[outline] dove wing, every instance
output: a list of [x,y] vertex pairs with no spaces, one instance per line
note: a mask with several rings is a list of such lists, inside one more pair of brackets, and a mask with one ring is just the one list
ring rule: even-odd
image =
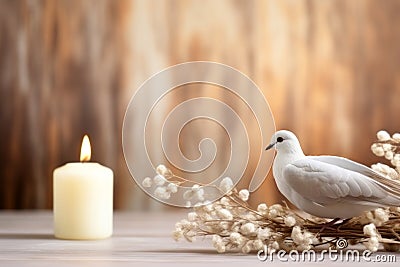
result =
[[400,198],[400,183],[387,178],[381,174],[366,166],[348,159],[342,157],[332,156],[311,156],[307,157],[314,160],[331,164],[338,166],[342,168],[362,174],[372,179],[378,183],[382,187],[383,187],[394,195],[398,198]]
[[323,205],[334,203],[339,201],[364,204],[366,203],[379,203],[387,197],[388,193],[372,179],[360,173],[335,165],[313,159],[309,157],[305,157],[286,166],[283,171],[283,176],[286,182],[294,191],[313,202]]

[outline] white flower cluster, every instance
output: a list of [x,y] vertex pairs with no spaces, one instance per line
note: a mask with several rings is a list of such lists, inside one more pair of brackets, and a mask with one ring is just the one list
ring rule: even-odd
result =
[[[275,204],[269,207],[264,203],[259,204],[256,210],[251,209],[242,198],[247,198],[247,193],[240,194],[243,190],[238,191],[234,188],[226,195],[216,202],[201,206],[194,207],[193,211],[189,212],[187,218],[177,223],[173,235],[175,241],[184,238],[191,243],[196,236],[211,236],[214,248],[220,253],[232,250],[248,253],[267,247],[269,251],[275,251],[281,249],[288,251],[293,250],[303,251],[312,249],[321,244],[330,242],[335,245],[331,240],[334,235],[339,233],[336,229],[325,230],[326,220],[314,217],[303,218],[286,206]],[[397,252],[400,248],[400,242],[389,239],[383,240],[379,230],[393,238],[392,230],[399,231],[398,219],[400,215],[400,208],[379,208],[373,211],[367,212],[362,216],[351,219],[345,227],[347,236],[353,244],[361,243],[372,252],[377,251],[381,243],[385,249]],[[394,224],[390,224],[391,213],[393,213]],[[354,229],[354,238],[350,237],[352,229]],[[329,232],[324,238],[324,230]]]
[[[176,193],[181,190],[183,199],[186,200],[186,207],[205,205],[210,202],[206,200],[205,191],[202,185],[196,184],[191,181],[175,175],[164,165],[158,165],[156,169],[156,174],[153,178],[147,177],[142,181],[142,186],[146,188],[155,188],[153,192],[155,197],[166,200],[171,198],[171,195]],[[229,177],[224,177],[221,181],[217,187],[220,191],[227,195],[231,194],[234,187],[233,180]],[[244,189],[239,192],[240,199],[243,201],[247,201],[249,197],[249,190]],[[190,184],[190,187],[183,187],[183,184]],[[186,189],[186,191],[182,190]]]
[[376,164],[372,166],[373,169],[393,179],[400,179],[400,133],[396,133],[391,136],[387,131],[381,130],[377,134],[378,141],[372,144],[371,149],[376,156],[383,157],[390,161],[391,164],[395,169],[383,164]]
[[155,196],[161,199],[168,199],[172,196],[170,195],[178,192],[178,186],[174,183],[169,182],[163,175],[159,174],[157,174],[152,180],[150,177],[146,177],[143,181],[142,183],[143,187],[147,187],[148,188],[153,186],[153,183],[156,187],[154,193]]
[[[205,192],[203,188],[198,184],[194,184],[192,187],[183,193],[183,197],[187,202],[186,201],[186,206],[188,207],[192,206],[192,203],[195,203],[195,206],[207,205],[210,202],[205,199]],[[218,187],[224,194],[231,194],[234,185],[232,180],[230,177],[226,177],[221,180],[221,181]],[[249,192],[246,190],[242,190],[240,193],[244,201],[247,200],[249,196]]]
[[367,249],[371,251],[371,252],[375,252],[378,250],[381,238],[376,228],[375,224],[372,223],[368,224],[363,227],[363,234],[369,237],[366,242],[363,243]]
[[241,200],[246,201],[249,199],[249,191],[247,189],[243,189],[239,191],[239,196]]
[[366,224],[371,223],[377,226],[381,226],[385,224],[389,219],[390,213],[390,209],[388,208],[382,209],[384,208],[378,208],[374,210],[366,212],[361,216],[359,218],[361,224]]
[[225,177],[220,183],[219,187],[222,191],[223,193],[228,194],[233,188],[233,182],[231,178],[229,177]]
[[[258,205],[257,211],[251,209],[246,202],[250,195],[248,190],[244,189],[239,191],[231,188],[232,183],[226,178],[220,185],[229,185],[229,190],[225,191],[229,193],[216,202],[201,206],[195,207],[194,210],[188,213],[188,218],[183,220],[177,224],[173,235],[176,240],[184,238],[190,241],[195,236],[211,235],[213,245],[218,252],[222,253],[228,250],[239,250],[244,253],[261,250],[266,245],[270,249],[278,250],[280,248],[286,249],[293,248],[294,243],[295,248],[303,250],[311,248],[312,242],[316,240],[315,236],[303,229],[301,235],[295,235],[296,241],[288,241],[277,229],[277,227],[285,226],[290,237],[291,228],[301,229],[298,223],[298,216],[293,213],[290,209],[279,204],[276,204],[269,207],[264,203]],[[193,236],[193,232],[198,233]]]
[[205,199],[204,194],[204,190],[200,185],[196,184],[194,184],[191,188],[184,192],[183,197],[187,202],[186,206],[190,207],[193,200],[196,203],[202,204],[202,203]]
[[400,174],[396,170],[385,164],[381,163],[376,163],[371,166],[372,169],[390,179],[395,180],[400,180]]
[[153,179],[149,178],[151,177],[146,177],[142,182],[143,187],[148,188],[155,186],[154,195],[159,198],[162,199],[168,199],[172,196],[170,195],[175,193],[178,191],[178,187],[177,183],[169,182],[167,178],[170,172],[164,165],[159,165],[156,170],[158,174],[153,177]]
[[312,247],[313,243],[318,243],[318,238],[317,240],[316,235],[311,233],[311,232],[304,230],[301,229],[300,226],[294,226],[292,230],[291,237],[293,241],[296,246],[295,248],[299,251],[310,250]]
[[192,242],[196,240],[197,230],[198,232],[198,226],[197,222],[185,220],[181,220],[181,221],[176,223],[175,226],[175,230],[173,233],[173,239],[178,240],[184,237],[187,241]]

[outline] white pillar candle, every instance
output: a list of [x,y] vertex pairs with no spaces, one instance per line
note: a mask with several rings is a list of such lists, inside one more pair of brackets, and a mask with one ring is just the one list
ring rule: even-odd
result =
[[89,140],[86,135],[82,143],[81,156],[81,162],[69,163],[54,170],[53,178],[54,192],[53,202],[54,218],[54,225],[55,237],[63,239],[101,239],[106,238],[112,235],[113,221],[113,174],[112,170],[97,163],[87,162],[90,158],[90,145]]

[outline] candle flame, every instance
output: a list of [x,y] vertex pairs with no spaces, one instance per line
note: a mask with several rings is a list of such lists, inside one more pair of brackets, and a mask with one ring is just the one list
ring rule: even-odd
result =
[[89,139],[87,135],[86,134],[83,138],[82,144],[81,148],[80,159],[81,162],[90,161],[91,157],[91,147]]

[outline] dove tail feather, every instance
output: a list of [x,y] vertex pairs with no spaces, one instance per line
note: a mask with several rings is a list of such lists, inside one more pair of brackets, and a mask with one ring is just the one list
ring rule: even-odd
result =
[[367,173],[364,173],[364,175],[366,175],[374,180],[389,193],[393,195],[392,197],[397,200],[396,204],[389,204],[392,205],[400,205],[400,183],[396,181],[390,179],[383,176],[378,173],[373,173],[371,176],[371,172]]

